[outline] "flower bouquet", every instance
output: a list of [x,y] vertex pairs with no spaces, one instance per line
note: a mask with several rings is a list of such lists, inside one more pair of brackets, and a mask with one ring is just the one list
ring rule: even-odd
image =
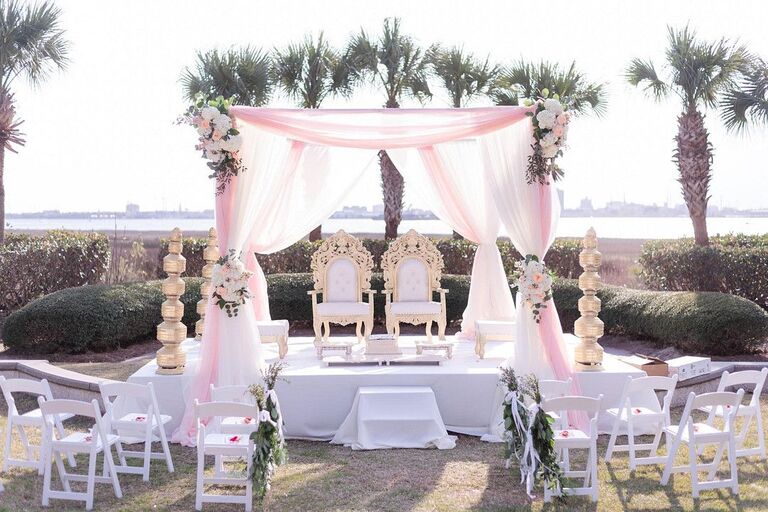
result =
[[277,467],[285,462],[287,454],[282,428],[283,420],[275,390],[275,385],[285,365],[281,362],[270,364],[266,371],[262,370],[263,384],[254,384],[248,389],[258,405],[260,412],[258,430],[251,434],[251,438],[254,442],[254,451],[251,478],[255,486],[255,491],[259,499],[264,498],[270,487],[272,477]]
[[213,269],[211,282],[212,286],[212,297],[215,303],[231,317],[237,316],[239,307],[247,302],[250,296],[248,289],[248,281],[253,273],[247,270],[234,249],[230,249],[228,253],[219,259]]
[[239,151],[242,144],[242,138],[235,126],[235,119],[228,114],[231,105],[231,101],[220,96],[215,99],[208,99],[204,94],[198,94],[193,105],[179,118],[178,122],[189,124],[196,128],[199,138],[196,149],[202,151],[202,157],[208,160],[207,165],[214,172],[208,177],[217,179],[217,194],[222,193],[232,178],[245,170],[242,164]]
[[517,283],[517,287],[518,291],[521,295],[523,301],[531,305],[533,315],[536,323],[540,323],[541,309],[546,308],[546,302],[552,299],[552,276],[544,264],[536,255],[526,255],[525,260],[518,262],[516,268],[518,276]]
[[526,102],[529,106],[534,106],[533,110],[527,114],[532,118],[534,140],[533,154],[529,155],[526,176],[528,184],[538,183],[543,184],[549,184],[550,175],[555,181],[563,177],[563,170],[555,163],[555,159],[563,154],[563,150],[566,146],[568,127],[570,120],[570,113],[566,111],[557,93],[550,98],[548,89],[543,89],[542,93],[543,97],[534,101],[530,100]]

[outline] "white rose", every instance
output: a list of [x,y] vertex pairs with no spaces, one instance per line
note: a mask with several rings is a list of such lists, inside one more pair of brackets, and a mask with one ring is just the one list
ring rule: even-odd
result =
[[556,121],[556,116],[554,113],[547,110],[540,111],[536,116],[540,129],[551,129],[554,125]]
[[556,116],[562,114],[564,110],[561,104],[558,100],[551,98],[544,100],[544,108],[548,111],[552,112]]
[[542,156],[545,158],[554,158],[557,154],[559,150],[559,147],[555,145],[542,149]]
[[207,106],[202,109],[200,114],[203,119],[210,121],[221,114],[218,109],[210,106]]
[[242,144],[242,137],[239,135],[235,135],[233,136],[229,136],[226,141],[226,150],[230,152],[236,152],[241,148]]
[[231,127],[231,120],[228,115],[224,114],[218,114],[212,121],[217,130],[226,133]]
[[551,146],[556,145],[558,141],[558,137],[552,132],[545,135],[540,142],[542,148],[547,148]]

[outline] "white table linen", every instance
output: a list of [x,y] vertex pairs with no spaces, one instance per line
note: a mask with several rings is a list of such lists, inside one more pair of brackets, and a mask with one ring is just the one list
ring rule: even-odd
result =
[[331,441],[332,444],[342,444],[356,450],[365,450],[395,448],[426,448],[451,449],[455,447],[456,437],[448,434],[439,411],[433,390],[425,386],[378,386],[358,388],[351,410]]

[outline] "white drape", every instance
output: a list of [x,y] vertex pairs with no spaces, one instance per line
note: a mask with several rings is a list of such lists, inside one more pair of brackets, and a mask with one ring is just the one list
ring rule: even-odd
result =
[[[535,255],[543,260],[553,241],[560,208],[556,190],[553,186],[528,185],[524,172],[531,149],[532,137],[522,122],[490,134],[482,139],[482,150],[486,163],[485,167],[499,217],[518,252],[524,256],[530,254]],[[518,295],[514,366],[521,373],[535,373],[539,378],[550,379],[556,377],[552,364],[545,349],[539,326],[534,320],[528,305],[522,303]],[[554,347],[564,355],[565,346]],[[545,340],[554,343],[563,344],[557,340]],[[554,308],[553,301],[548,307]]]
[[439,218],[464,237],[478,245],[473,264],[468,302],[462,317],[460,336],[467,338],[473,338],[476,320],[514,320],[514,304],[496,241],[500,225],[493,198],[483,170],[484,161],[481,155],[477,139],[451,142],[419,148],[419,156],[414,158],[413,150],[399,150],[389,151],[390,156],[412,190],[429,206]]

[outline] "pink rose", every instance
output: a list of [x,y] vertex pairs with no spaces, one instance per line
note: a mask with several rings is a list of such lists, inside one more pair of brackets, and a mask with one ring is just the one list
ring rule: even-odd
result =
[[226,294],[226,288],[222,286],[218,286],[220,287],[217,287],[216,292],[218,295],[223,296]]
[[563,113],[557,116],[557,123],[561,125],[566,125],[569,121],[569,115],[567,112],[563,112]]
[[559,138],[560,137],[562,137],[564,132],[564,128],[562,124],[558,124],[552,129],[552,133]]
[[208,129],[210,126],[210,121],[202,118],[199,124],[202,128]]
[[215,141],[217,141],[221,139],[222,138],[222,134],[217,130],[214,130],[213,132],[212,139]]

